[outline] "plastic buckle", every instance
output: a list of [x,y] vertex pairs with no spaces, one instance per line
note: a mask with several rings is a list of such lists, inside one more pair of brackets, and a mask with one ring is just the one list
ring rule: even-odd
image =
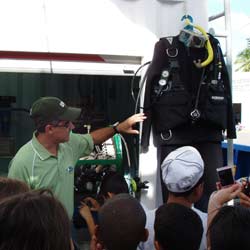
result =
[[194,109],[190,114],[191,117],[193,121],[195,121],[199,119],[201,115],[199,110],[198,109]]

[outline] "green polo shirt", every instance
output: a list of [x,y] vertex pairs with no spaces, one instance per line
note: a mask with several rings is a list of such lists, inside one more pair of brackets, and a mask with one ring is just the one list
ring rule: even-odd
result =
[[59,146],[57,157],[52,155],[40,144],[34,133],[32,140],[22,146],[13,159],[10,164],[10,167],[8,175],[11,178],[15,178],[24,181],[29,185],[31,189],[49,188],[53,191],[55,196],[62,202],[71,218],[73,213],[74,199],[74,168],[77,162],[80,157],[89,155],[93,149],[93,141],[91,135],[88,134],[84,135],[71,133],[69,141],[65,143],[60,143]]

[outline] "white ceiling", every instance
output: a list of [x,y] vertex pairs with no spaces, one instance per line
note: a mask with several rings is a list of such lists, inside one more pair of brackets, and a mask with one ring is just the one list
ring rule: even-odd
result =
[[[191,14],[194,18],[195,22],[206,27],[207,23],[207,13],[206,0],[169,1],[151,0],[44,0],[0,0],[0,18],[1,28],[0,51],[24,51],[47,52],[77,53],[82,54],[96,54],[134,56],[144,57],[144,61],[149,61],[152,57],[154,45],[158,38],[164,36],[177,34],[182,26],[181,17],[187,13]],[[2,67],[1,63],[6,65],[2,58],[0,62],[0,71]],[[35,66],[40,63],[34,63]]]

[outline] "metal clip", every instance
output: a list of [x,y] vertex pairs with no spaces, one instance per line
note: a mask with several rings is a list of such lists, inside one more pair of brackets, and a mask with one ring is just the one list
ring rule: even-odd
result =
[[168,137],[164,137],[163,133],[160,134],[162,140],[166,141],[171,139],[172,137],[172,131],[170,130],[168,130],[169,136]]
[[[166,51],[166,52],[168,56],[174,58],[172,57],[177,57],[178,53],[178,49],[177,48],[173,48],[171,49],[167,48]],[[172,49],[172,51],[175,50],[172,54],[172,56],[170,52]]]

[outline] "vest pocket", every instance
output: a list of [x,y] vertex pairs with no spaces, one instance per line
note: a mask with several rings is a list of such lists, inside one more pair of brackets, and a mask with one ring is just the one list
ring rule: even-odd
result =
[[167,130],[172,129],[188,122],[189,120],[189,116],[191,109],[191,98],[188,92],[184,89],[170,89],[172,90],[163,92],[156,102],[153,107],[153,123],[157,132],[161,133]]
[[204,115],[203,119],[207,120],[208,121],[212,124],[221,129],[226,129],[227,127],[227,106],[228,102],[226,93],[222,84],[210,84],[207,89],[207,93],[206,102],[204,110]]

